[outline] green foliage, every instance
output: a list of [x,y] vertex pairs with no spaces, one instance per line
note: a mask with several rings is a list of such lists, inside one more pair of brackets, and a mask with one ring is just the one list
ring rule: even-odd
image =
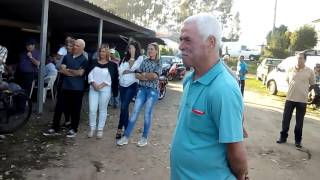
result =
[[286,58],[289,54],[288,47],[289,49],[290,41],[290,34],[291,34],[288,30],[286,26],[282,25],[278,28],[275,28],[274,32],[270,31],[267,36],[267,47],[264,49],[263,54],[262,56],[265,57],[284,58]]
[[180,25],[183,20],[188,16],[202,12],[215,12],[219,19],[223,25],[225,33],[227,32],[225,36],[229,39],[235,40],[239,38],[240,26],[239,27],[240,22],[239,13],[237,13],[234,17],[231,13],[231,9],[233,4],[233,0],[147,0],[143,1],[139,0],[88,0],[88,1],[110,12],[130,21],[132,21],[142,26],[146,27],[160,31],[178,32],[180,29]]
[[265,57],[284,58],[288,57],[290,55],[294,54],[295,51],[300,51],[313,48],[316,45],[317,41],[317,34],[314,28],[310,26],[306,25],[303,26],[297,30],[292,33],[292,32],[288,31],[287,27],[283,25],[279,26],[281,27],[275,29],[274,32],[270,31],[267,36],[267,45],[263,52],[262,56],[260,57],[264,58]]
[[173,57],[174,53],[172,48],[169,48],[165,46],[160,46],[160,54],[163,55],[172,55]]
[[301,51],[307,49],[313,48],[317,43],[317,34],[314,28],[315,27],[307,26],[309,25],[304,25],[304,26],[300,28],[294,32],[292,34],[290,37],[290,46],[292,51]]

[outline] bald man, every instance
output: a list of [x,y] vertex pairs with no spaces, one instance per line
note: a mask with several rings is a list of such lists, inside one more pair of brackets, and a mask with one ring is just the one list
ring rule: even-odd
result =
[[[70,114],[71,118],[71,125],[66,137],[76,137],[78,129],[80,118],[80,114],[82,103],[83,92],[85,87],[85,71],[88,65],[88,61],[83,54],[85,46],[85,41],[81,39],[77,39],[74,44],[72,54],[67,54],[64,58],[61,65],[59,72],[64,75],[62,86],[62,98],[56,101],[64,101],[56,104],[65,105],[62,107],[66,113]],[[48,136],[59,135],[60,125],[60,119],[54,114],[52,127],[50,129],[43,133],[43,135]]]

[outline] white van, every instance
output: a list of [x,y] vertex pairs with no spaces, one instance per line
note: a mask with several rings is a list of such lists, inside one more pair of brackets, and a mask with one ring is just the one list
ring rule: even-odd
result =
[[[297,56],[292,56],[285,59],[274,69],[268,74],[266,82],[267,87],[270,94],[275,95],[279,92],[287,93],[288,89],[288,84],[286,80],[288,70],[296,65],[297,60]],[[306,62],[305,65],[313,70],[316,64],[320,62],[320,56],[307,56]]]

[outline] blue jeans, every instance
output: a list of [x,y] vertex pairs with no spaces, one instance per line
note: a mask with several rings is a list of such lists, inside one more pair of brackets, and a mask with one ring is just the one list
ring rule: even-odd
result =
[[135,83],[127,87],[124,87],[120,86],[120,96],[121,106],[120,117],[118,127],[118,129],[123,129],[123,127],[126,129],[128,125],[129,113],[129,105],[132,100],[132,99],[137,93],[137,83]]
[[114,97],[112,91],[111,93],[111,97],[109,103],[109,105],[113,106],[114,108],[118,108],[120,104],[120,99],[119,101],[120,96],[119,98],[119,94],[118,92],[118,96]]
[[147,138],[152,121],[153,112],[153,108],[155,104],[158,100],[159,95],[159,91],[157,89],[146,87],[139,87],[139,88],[135,102],[133,111],[129,119],[128,126],[124,134],[127,138],[129,138],[132,131],[136,122],[140,112],[144,104],[145,104],[144,124],[144,129],[142,137]]
[[97,125],[97,112],[99,107],[98,129],[99,130],[103,130],[103,128],[104,128],[107,116],[107,109],[108,105],[111,95],[111,88],[110,88],[105,91],[97,91],[92,88],[90,88],[89,93],[89,125],[91,129],[95,130]]

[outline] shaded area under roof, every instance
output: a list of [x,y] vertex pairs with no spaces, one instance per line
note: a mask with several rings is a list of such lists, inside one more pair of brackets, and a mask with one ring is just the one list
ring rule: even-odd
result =
[[[103,34],[116,34],[126,36],[149,38],[155,39],[155,32],[114,15],[84,0],[50,0],[49,11],[49,18],[48,22],[49,26],[49,34],[52,32],[86,33],[92,34],[90,33],[98,34],[99,21],[101,18],[104,22]],[[0,26],[9,26],[32,29],[36,31],[40,29],[42,0],[0,0]],[[157,42],[164,44],[161,39],[157,39]]]

